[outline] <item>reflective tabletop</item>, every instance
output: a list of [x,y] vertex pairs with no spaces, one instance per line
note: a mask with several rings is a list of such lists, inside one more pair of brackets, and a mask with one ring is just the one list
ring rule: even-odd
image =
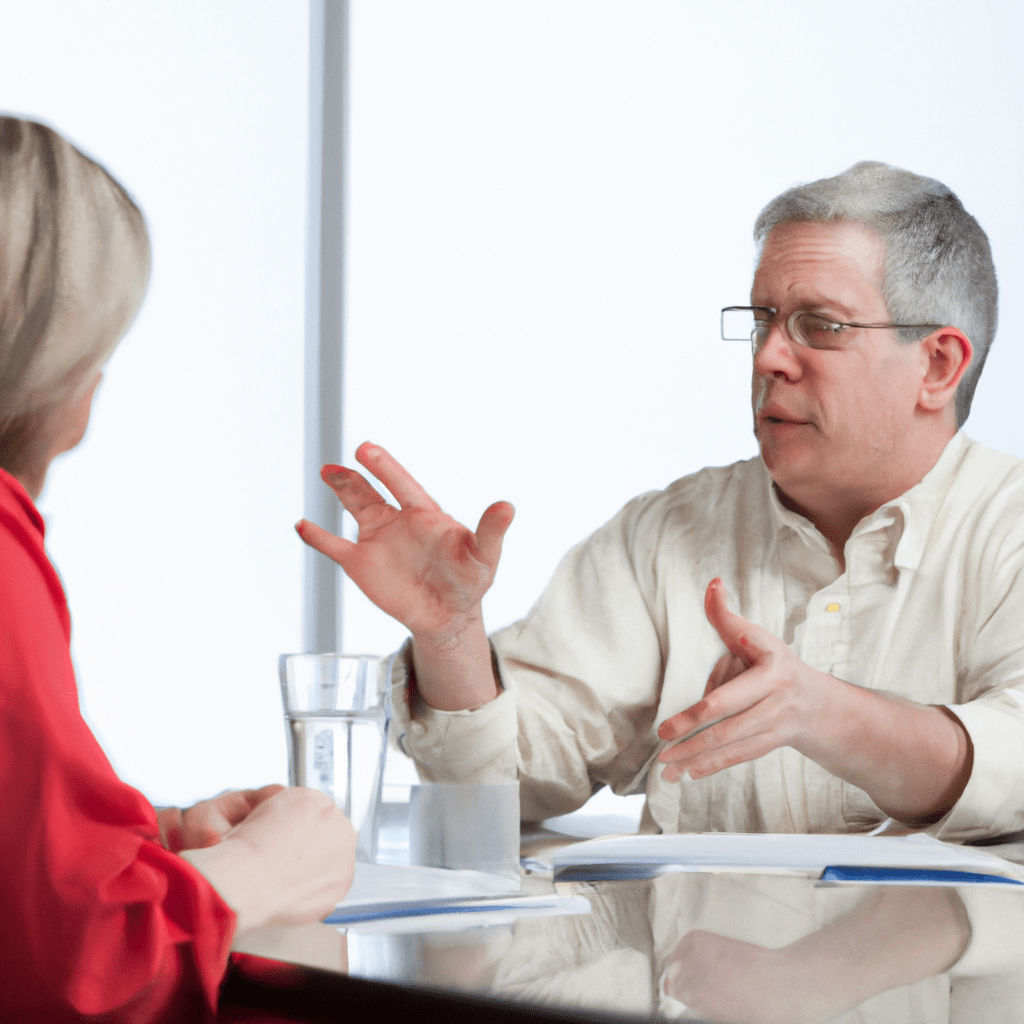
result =
[[[352,1000],[365,997],[373,1007],[404,992],[433,997],[441,1015],[453,1021],[460,1006],[471,1016],[530,1010],[533,1020],[546,1007],[548,1020],[604,1014],[722,1022],[977,1022],[1024,1021],[1024,894],[1016,886],[822,885],[810,878],[766,873],[672,873],[641,880],[555,883],[543,864],[574,838],[538,826],[523,834],[524,892],[581,895],[590,903],[590,914],[532,918],[479,927],[469,918],[447,931],[391,932],[354,926],[344,930],[322,925],[251,933],[236,944],[234,976],[296,991],[315,982],[322,990],[318,1005],[326,1016],[294,1019],[361,1019]],[[343,985],[330,995],[330,977],[388,984],[366,997]],[[988,848],[1013,863],[1024,863],[1024,844],[1009,843]],[[311,969],[306,975],[288,974],[282,963]],[[497,1002],[477,1004],[479,996]]]

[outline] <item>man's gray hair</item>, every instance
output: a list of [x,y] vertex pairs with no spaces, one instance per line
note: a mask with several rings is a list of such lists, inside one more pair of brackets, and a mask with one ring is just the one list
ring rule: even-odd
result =
[[[861,162],[839,175],[792,188],[771,201],[759,214],[753,234],[760,248],[773,228],[785,222],[848,220],[866,224],[885,244],[882,293],[892,322],[932,323],[959,328],[969,337],[974,349],[974,357],[955,394],[957,426],[967,420],[975,388],[997,328],[997,278],[986,234],[951,190],[938,181],[878,162]],[[925,336],[921,331],[901,332],[901,340],[910,342]]]

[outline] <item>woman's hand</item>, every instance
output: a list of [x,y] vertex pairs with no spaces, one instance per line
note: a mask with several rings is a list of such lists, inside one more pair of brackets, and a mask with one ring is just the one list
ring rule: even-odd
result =
[[161,809],[157,811],[161,840],[165,848],[176,853],[189,849],[198,849],[215,845],[235,826],[241,822],[258,805],[285,787],[275,784],[256,789],[227,791],[183,810],[175,807]]
[[215,845],[181,853],[203,874],[237,915],[236,933],[273,925],[300,925],[325,918],[348,891],[354,871],[356,834],[348,819],[328,795],[306,787],[281,788],[262,801]]

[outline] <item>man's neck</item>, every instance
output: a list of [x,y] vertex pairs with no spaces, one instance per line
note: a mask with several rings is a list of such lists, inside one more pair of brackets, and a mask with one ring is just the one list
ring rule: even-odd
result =
[[831,509],[828,513],[820,515],[809,509],[802,506],[791,498],[776,485],[775,489],[782,505],[786,508],[810,521],[828,542],[833,555],[845,571],[845,560],[844,551],[846,542],[859,522],[871,513],[884,502],[874,506],[865,506],[862,510],[845,507],[841,509]]
[[844,548],[846,543],[859,523],[879,508],[904,494],[923,480],[939,460],[946,446],[956,432],[955,428],[946,435],[941,436],[931,448],[922,452],[922,458],[900,475],[883,482],[872,492],[818,495],[810,490],[806,496],[789,494],[776,484],[776,491],[783,506],[809,520],[829,543],[833,554],[845,570]]

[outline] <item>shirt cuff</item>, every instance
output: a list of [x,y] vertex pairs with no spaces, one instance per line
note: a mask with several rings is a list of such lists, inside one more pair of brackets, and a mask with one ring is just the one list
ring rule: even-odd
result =
[[492,784],[517,780],[517,715],[514,695],[506,690],[485,705],[470,711],[441,711],[428,706],[411,687],[411,641],[407,641],[392,660],[391,681],[392,725],[394,743],[415,761],[420,778],[427,782]]
[[1014,691],[1005,691],[961,705],[947,705],[967,731],[973,746],[973,764],[970,778],[960,798],[948,814],[928,831],[944,841],[960,842],[1012,833],[1024,829],[1024,806],[1018,797],[1024,787],[1024,711]]

